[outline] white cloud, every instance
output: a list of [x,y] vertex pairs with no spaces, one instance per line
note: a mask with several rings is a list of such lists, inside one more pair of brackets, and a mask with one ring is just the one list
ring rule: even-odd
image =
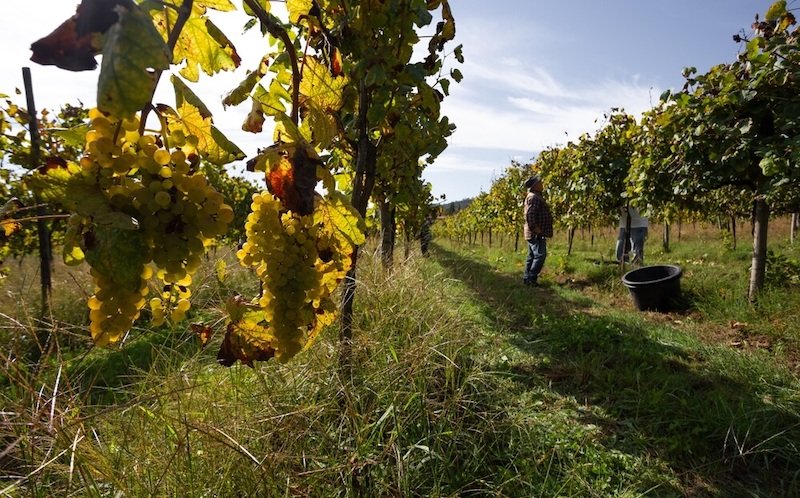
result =
[[[542,67],[512,63],[489,66],[473,63],[465,66],[465,83],[463,87],[454,87],[452,95],[444,101],[443,110],[458,127],[450,143],[453,149],[470,148],[503,150],[533,153],[546,147],[577,139],[582,133],[592,133],[600,127],[599,120],[614,107],[636,115],[649,108],[661,91],[641,83],[634,74],[628,81],[603,80],[586,82],[582,85],[566,85]],[[471,77],[478,84],[470,84]]]

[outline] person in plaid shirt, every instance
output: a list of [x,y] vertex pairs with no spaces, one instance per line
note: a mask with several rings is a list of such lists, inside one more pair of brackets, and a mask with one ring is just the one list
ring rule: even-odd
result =
[[538,277],[543,267],[547,254],[546,239],[553,236],[553,219],[548,206],[542,194],[543,184],[540,175],[534,175],[526,180],[523,185],[528,191],[524,203],[524,216],[525,220],[524,231],[524,236],[528,244],[528,251],[523,278],[524,285],[538,286]]

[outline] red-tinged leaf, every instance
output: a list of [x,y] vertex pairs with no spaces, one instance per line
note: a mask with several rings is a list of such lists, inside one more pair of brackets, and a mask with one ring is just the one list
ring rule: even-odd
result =
[[54,65],[62,69],[73,71],[83,71],[96,69],[97,65],[95,57],[99,52],[99,48],[93,43],[94,35],[90,33],[79,38],[76,31],[76,16],[72,16],[48,35],[38,40],[31,45],[32,54],[30,60],[38,64],[45,65]]
[[189,326],[198,339],[200,343],[201,349],[206,346],[213,335],[213,329],[209,326],[198,323],[193,323]]
[[343,70],[342,65],[342,58],[341,53],[339,49],[335,47],[331,55],[331,68],[332,76],[337,77],[341,75]]
[[95,56],[101,52],[100,36],[119,21],[118,6],[123,6],[128,9],[135,7],[132,0],[83,0],[77,8],[76,14],[68,19],[47,36],[38,40],[31,45],[32,54],[31,61],[44,65],[53,65],[66,70],[75,71],[94,70],[97,66]]
[[266,361],[274,357],[275,350],[269,346],[264,349],[253,349],[238,336],[235,334],[235,325],[232,323],[227,326],[226,334],[222,342],[217,356],[217,360],[220,365],[228,367],[232,366],[238,359],[242,364],[253,367],[253,361]]
[[40,166],[38,169],[38,173],[46,175],[49,170],[54,169],[60,168],[67,169],[68,165],[67,161],[59,157],[48,157],[44,165]]
[[294,187],[294,178],[291,164],[284,155],[281,155],[279,160],[272,164],[267,174],[267,182],[271,193],[280,199],[286,208],[292,210],[297,202],[296,199],[296,193]]
[[242,130],[253,133],[258,133],[262,132],[265,120],[265,116],[261,104],[257,101],[253,99],[251,109],[242,125]]
[[299,144],[280,144],[269,147],[265,156],[267,165],[266,176],[269,191],[279,199],[285,208],[301,215],[308,215],[314,212],[314,190],[317,182],[316,175],[317,166],[320,162],[312,148]]

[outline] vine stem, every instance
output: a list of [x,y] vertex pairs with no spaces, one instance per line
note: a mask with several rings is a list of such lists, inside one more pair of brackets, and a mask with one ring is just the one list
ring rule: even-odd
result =
[[[178,14],[175,24],[171,30],[167,42],[167,46],[169,50],[170,60],[171,65],[175,47],[176,46],[181,32],[191,14],[194,0],[184,0],[184,3],[178,8],[171,4],[164,5],[176,10]],[[150,100],[144,107],[141,112],[139,134],[143,135],[145,130],[148,113],[153,109],[152,100],[161,77],[164,71],[159,69],[155,74],[154,82]]]
[[51,215],[43,215],[31,216],[23,218],[9,218],[1,220],[0,219],[0,223],[10,222],[17,223],[31,221],[35,221],[49,219],[65,219],[71,216],[67,214],[53,214]]
[[246,5],[255,13],[259,20],[266,28],[269,33],[283,42],[289,56],[292,69],[293,78],[291,119],[294,125],[298,125],[299,121],[299,89],[301,77],[297,55],[291,48],[293,43],[285,29],[271,18],[265,10],[254,0],[244,0],[244,4]]

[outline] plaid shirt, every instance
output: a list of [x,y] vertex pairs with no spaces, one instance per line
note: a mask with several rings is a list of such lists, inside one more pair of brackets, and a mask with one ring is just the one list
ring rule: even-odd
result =
[[529,192],[526,197],[524,204],[524,213],[525,217],[524,236],[526,240],[532,240],[537,234],[548,238],[553,236],[553,219],[547,204],[540,192]]

